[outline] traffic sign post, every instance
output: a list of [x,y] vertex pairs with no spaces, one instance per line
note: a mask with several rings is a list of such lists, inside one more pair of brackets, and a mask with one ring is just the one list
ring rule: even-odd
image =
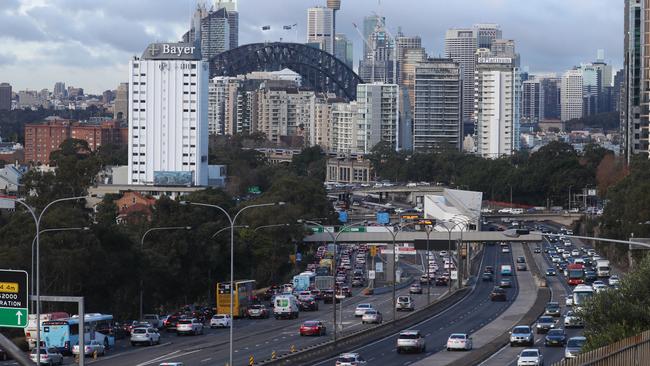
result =
[[4,270],[0,270],[0,327],[21,328],[27,327],[29,310],[28,291],[28,275],[26,271]]

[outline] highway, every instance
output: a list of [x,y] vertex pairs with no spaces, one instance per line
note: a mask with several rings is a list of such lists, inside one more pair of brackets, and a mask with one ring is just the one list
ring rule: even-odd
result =
[[[503,312],[517,295],[516,281],[513,281],[513,288],[507,290],[508,302],[493,302],[489,301],[489,295],[496,282],[488,282],[478,281],[474,288],[466,297],[443,312],[411,328],[419,330],[426,336],[427,352],[419,354],[397,354],[395,345],[398,333],[371,343],[352,351],[360,353],[367,361],[369,365],[404,365],[412,363],[429,356],[446,348],[446,341],[450,334],[456,332],[472,333],[486,324]],[[510,253],[501,253],[498,246],[486,246],[481,266],[481,273],[486,266],[494,266],[496,273],[501,264],[514,264]],[[333,365],[334,358],[314,364],[317,365]],[[499,279],[500,275],[496,274],[495,281]]]

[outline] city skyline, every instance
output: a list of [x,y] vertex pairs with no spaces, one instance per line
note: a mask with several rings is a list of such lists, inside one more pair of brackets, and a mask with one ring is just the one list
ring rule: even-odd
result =
[[[0,3],[0,33],[6,46],[0,53],[0,75],[17,90],[51,88],[56,80],[84,88],[89,92],[97,93],[114,88],[127,77],[129,59],[152,41],[177,41],[188,30],[191,11],[195,8],[195,0],[184,2],[167,2],[166,6],[147,0],[129,5],[130,12],[124,12],[126,1],[115,1],[100,4],[78,0],[7,0]],[[504,38],[515,39],[522,57],[522,66],[533,72],[562,72],[580,63],[595,60],[597,49],[606,49],[606,60],[616,68],[622,67],[622,23],[618,3],[598,0],[599,5],[582,6],[583,2],[565,3],[557,0],[528,2],[524,5],[511,0],[483,0],[468,8],[469,1],[459,1],[449,4],[436,1],[426,5],[416,0],[396,1],[384,0],[380,9],[375,0],[343,1],[337,16],[337,32],[346,34],[354,44],[355,66],[362,53],[362,41],[351,23],[361,24],[364,16],[379,12],[387,18],[386,23],[393,34],[401,24],[404,35],[421,35],[423,45],[431,56],[444,55],[444,35],[448,28],[469,27],[476,23],[500,23]],[[240,22],[240,44],[280,40],[305,42],[306,36],[307,7],[325,5],[325,1],[276,0],[272,3],[256,0],[244,0],[239,2]],[[297,30],[282,30],[283,25],[298,24]],[[264,25],[271,25],[270,31],[261,31]],[[91,10],[96,16],[86,17]],[[415,9],[412,13],[402,9]],[[297,10],[287,12],[288,7]]]

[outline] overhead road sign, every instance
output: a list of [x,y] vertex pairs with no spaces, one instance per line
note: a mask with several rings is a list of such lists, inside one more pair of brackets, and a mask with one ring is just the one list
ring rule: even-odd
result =
[[23,328],[27,327],[29,310],[28,307],[28,275],[26,271],[6,270],[4,269],[0,271],[0,327]]

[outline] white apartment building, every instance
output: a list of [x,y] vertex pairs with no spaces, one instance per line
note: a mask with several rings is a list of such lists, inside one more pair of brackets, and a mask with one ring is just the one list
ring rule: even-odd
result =
[[496,158],[506,155],[510,155],[519,148],[519,136],[521,85],[521,80],[519,71],[515,66],[516,59],[505,57],[483,57],[479,55],[477,62],[475,82],[475,104],[474,114],[476,121],[477,155],[488,158]]
[[308,9],[307,30],[307,43],[315,43],[320,45],[320,49],[333,55],[335,47],[334,20],[334,9],[323,7],[313,7]]
[[561,84],[561,95],[560,99],[561,109],[561,121],[567,121],[576,118],[581,118],[583,115],[583,72],[580,70],[569,70],[562,75]]
[[357,116],[357,102],[353,102],[347,103],[333,103],[331,111],[332,125],[332,134],[331,139],[332,149],[334,152],[347,154],[356,153],[357,141],[356,114]]
[[357,120],[357,141],[356,152],[365,154],[370,153],[373,147],[381,141],[387,141],[394,150],[399,150],[399,86],[395,84],[372,83],[374,84],[358,84],[357,89],[357,109],[358,113]]
[[190,43],[155,43],[148,46],[140,58],[135,58],[129,62],[129,135],[128,183],[135,185],[161,185],[206,186],[208,182],[208,63],[201,60],[201,52]]

